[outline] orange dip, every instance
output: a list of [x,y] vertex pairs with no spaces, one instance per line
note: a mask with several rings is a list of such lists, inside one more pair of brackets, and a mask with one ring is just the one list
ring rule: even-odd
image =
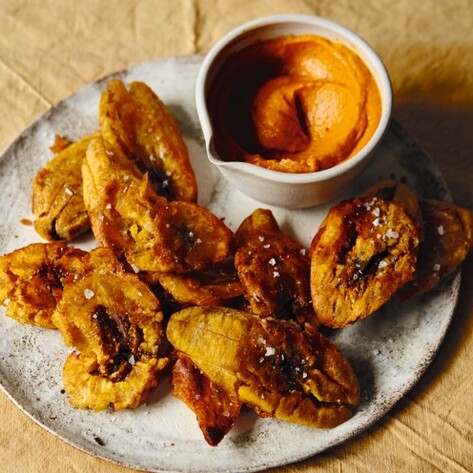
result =
[[295,173],[312,172],[329,168],[357,153],[371,137],[379,122],[381,111],[381,97],[374,78],[360,57],[351,49],[340,42],[333,42],[316,35],[284,36],[254,44],[235,53],[223,64],[210,89],[208,102],[216,149],[220,157],[227,161],[245,161],[279,171]]

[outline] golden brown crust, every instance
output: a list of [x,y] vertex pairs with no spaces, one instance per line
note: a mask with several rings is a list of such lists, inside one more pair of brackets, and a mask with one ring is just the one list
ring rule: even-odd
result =
[[107,91],[102,94],[99,109],[99,122],[103,137],[115,148],[120,147],[129,158],[135,160],[142,170],[150,173],[150,178],[159,194],[171,200],[197,201],[197,184],[194,172],[191,166],[187,148],[174,117],[167,107],[149,87],[142,82],[132,82],[127,89],[121,80],[110,81]]
[[418,294],[430,291],[442,280],[457,269],[463,262],[472,247],[473,241],[473,214],[468,210],[450,203],[429,199],[420,201],[424,225],[424,238],[420,245],[415,279],[400,291],[401,299],[408,299]]
[[237,249],[235,256],[235,266],[244,289],[246,298],[250,305],[252,312],[258,315],[297,319],[300,323],[306,323],[316,327],[315,314],[311,303],[310,286],[310,261],[302,245],[282,232],[271,211],[263,209],[258,209],[243,221],[235,234]]
[[218,445],[224,437],[232,428],[240,412],[242,404],[236,394],[227,392],[211,381],[202,371],[197,368],[189,357],[181,352],[175,351],[171,377],[173,395],[182,400],[195,414],[200,428],[208,444],[214,446]]
[[169,202],[163,197],[158,196],[152,188],[146,175],[142,176],[138,168],[119,150],[111,150],[103,140],[96,139],[89,146],[83,168],[83,173],[86,205],[91,221],[93,233],[100,244],[111,247],[119,254],[123,254],[131,265],[142,271],[179,272],[187,272],[205,269],[217,262],[225,260],[231,254],[233,247],[233,233],[220,219],[208,210],[192,202],[178,201]]
[[6,315],[24,324],[31,324],[52,329],[56,328],[51,317],[58,303],[62,297],[64,284],[68,281],[74,281],[83,271],[83,265],[82,261],[86,254],[84,251],[70,247],[62,242],[52,242],[48,243],[34,243],[16,250],[0,257],[0,302],[6,306]]
[[162,273],[144,274],[140,275],[141,278],[152,283],[156,283],[160,284],[166,294],[173,302],[177,303],[183,307],[197,305],[224,305],[231,304],[233,300],[243,295],[243,289],[233,264],[231,259],[218,263],[206,270],[182,274],[183,273]]
[[70,241],[88,230],[90,226],[88,217],[83,200],[81,168],[89,142],[98,134],[92,134],[84,137],[78,141],[68,145],[56,143],[55,149],[60,151],[38,172],[33,181],[32,188],[32,210],[36,218],[34,222],[35,229],[41,237],[47,240],[61,240]]
[[[351,324],[371,314],[385,303],[403,286],[414,278],[416,267],[420,224],[411,217],[413,212],[405,210],[390,187],[387,191],[340,202],[331,208],[313,240],[310,248],[311,260],[311,288],[313,305],[319,320],[322,324],[336,328]],[[409,199],[416,203],[416,197],[412,194]],[[401,191],[408,192],[404,185]]]
[[156,384],[156,377],[169,361],[160,357],[159,350],[163,335],[162,321],[163,317],[159,301],[146,285],[136,275],[125,272],[111,249],[99,248],[91,251],[85,259],[86,274],[73,283],[65,285],[62,298],[51,318],[60,331],[66,344],[80,350],[80,356],[70,356],[64,368],[65,387],[74,405],[98,410],[110,406],[116,409],[136,406]]
[[115,381],[106,376],[99,374],[99,365],[95,359],[86,355],[73,352],[68,356],[63,369],[64,388],[68,396],[69,402],[75,407],[97,411],[109,408],[116,410],[138,407],[146,398],[150,390],[158,384],[157,377],[164,367],[163,359],[152,358],[138,361],[133,363],[133,367],[125,378]]
[[251,407],[259,414],[316,427],[333,427],[352,417],[351,407],[359,403],[359,388],[356,376],[348,361],[331,342],[318,332],[306,333],[294,322],[261,317],[229,308],[194,307],[174,313],[167,326],[167,336],[173,346],[184,353],[216,384],[228,392],[236,392],[240,400]]

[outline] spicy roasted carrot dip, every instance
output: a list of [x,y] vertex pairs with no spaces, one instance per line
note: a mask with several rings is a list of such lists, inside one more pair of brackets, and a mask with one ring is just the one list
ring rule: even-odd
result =
[[209,107],[217,152],[225,161],[245,161],[279,171],[297,173],[312,172],[329,168],[354,155],[367,143],[378,125],[381,113],[381,98],[375,79],[360,57],[346,45],[315,35],[282,36],[251,45],[233,54],[220,69],[209,92]]

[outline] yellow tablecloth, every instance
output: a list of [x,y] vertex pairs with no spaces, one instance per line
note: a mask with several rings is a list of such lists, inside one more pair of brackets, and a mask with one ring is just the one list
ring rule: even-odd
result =
[[[358,32],[379,52],[391,75],[395,98],[394,115],[433,158],[441,170],[457,203],[473,209],[473,4],[471,0],[427,1],[357,0],[172,0],[1,0],[0,5],[0,148],[4,149],[10,141],[45,110],[83,86],[117,70],[160,57],[204,53],[224,34],[241,23],[264,15],[287,12],[316,14],[342,23]],[[464,266],[461,294],[453,323],[435,361],[418,385],[385,417],[363,434],[314,458],[279,471],[310,472],[462,472],[473,471],[473,259],[470,255]],[[80,452],[39,427],[15,407],[4,394],[0,392],[0,469],[3,473],[72,472],[118,473],[130,470]]]

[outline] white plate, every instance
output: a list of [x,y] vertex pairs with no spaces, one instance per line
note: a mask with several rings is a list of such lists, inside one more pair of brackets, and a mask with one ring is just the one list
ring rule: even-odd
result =
[[[129,467],[147,471],[218,472],[255,471],[286,464],[307,458],[358,434],[383,416],[418,380],[432,360],[443,339],[453,314],[459,290],[460,277],[458,273],[432,293],[408,303],[390,302],[374,315],[351,327],[331,333],[331,337],[351,361],[360,379],[362,394],[361,405],[352,419],[336,428],[327,430],[307,428],[271,419],[261,419],[250,413],[245,413],[218,447],[210,447],[205,442],[192,413],[183,403],[172,397],[168,381],[161,384],[151,395],[147,403],[135,410],[98,413],[71,408],[62,392],[62,365],[69,351],[58,332],[20,324],[0,313],[0,382],[7,395],[30,417],[59,438],[84,451]],[[170,108],[180,125],[188,146],[199,183],[200,202],[219,216],[233,229],[260,204],[244,196],[223,180],[207,161],[194,103],[194,82],[202,57],[190,56],[161,60],[137,66],[85,87],[53,108],[27,129],[11,144],[0,159],[0,185],[3,193],[0,214],[0,255],[40,239],[31,227],[21,223],[22,219],[34,220],[31,211],[31,182],[36,173],[51,157],[49,149],[56,133],[75,139],[98,128],[97,115],[99,95],[112,77],[125,81],[142,80],[152,87]],[[449,199],[448,192],[435,166],[398,125],[393,121],[373,163],[357,182],[356,188],[347,189],[347,196],[363,190],[380,178],[396,177],[405,180],[423,196]],[[294,211],[272,209],[283,230],[308,245],[327,211],[329,204],[317,208]],[[85,238],[77,244],[87,249],[95,246],[94,240]]]

